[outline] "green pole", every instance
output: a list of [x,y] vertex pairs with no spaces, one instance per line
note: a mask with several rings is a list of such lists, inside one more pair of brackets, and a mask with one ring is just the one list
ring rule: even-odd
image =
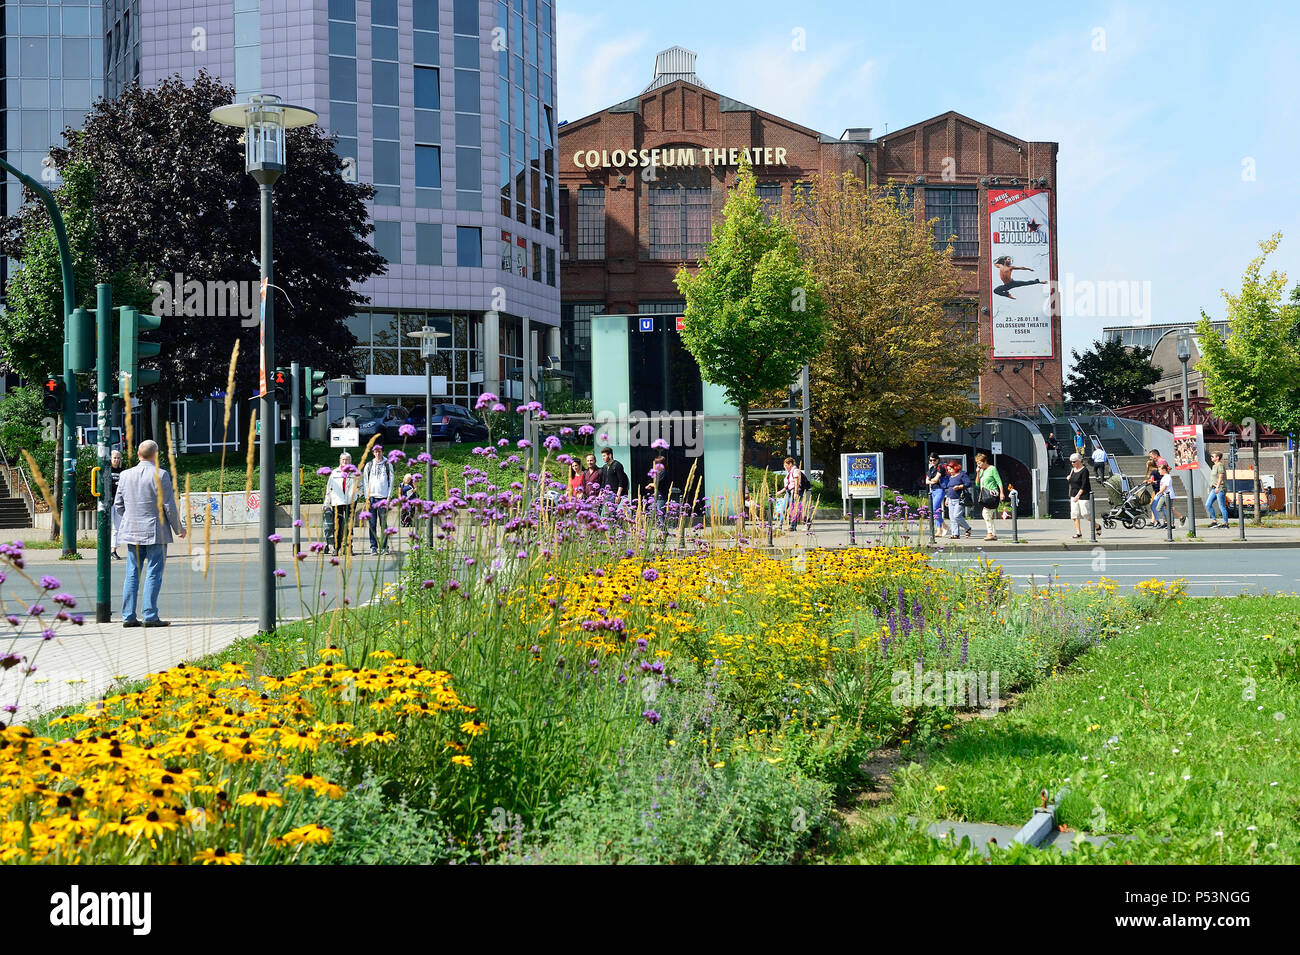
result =
[[70,364],[70,347],[72,314],[75,308],[75,289],[71,256],[63,219],[53,195],[44,185],[19,170],[4,159],[0,159],[0,167],[7,171],[38,195],[47,209],[54,228],[59,251],[62,276],[64,307],[63,379],[65,392],[63,412],[63,434],[64,456],[62,526],[63,556],[76,558],[76,469],[75,420],[78,401],[75,375]]
[[112,408],[113,397],[116,391],[112,373],[111,347],[112,337],[112,287],[108,284],[100,282],[97,286],[96,331],[97,355],[97,416],[99,483],[100,496],[97,503],[97,569],[96,622],[107,623],[111,615],[110,592],[111,584],[110,542],[112,497],[109,492],[112,486],[110,448]]

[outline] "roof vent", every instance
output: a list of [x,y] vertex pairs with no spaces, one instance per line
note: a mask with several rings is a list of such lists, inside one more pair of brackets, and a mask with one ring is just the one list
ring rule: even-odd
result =
[[655,62],[654,77],[651,83],[645,88],[644,93],[680,80],[708,90],[695,73],[696,54],[679,46],[674,46],[657,54]]

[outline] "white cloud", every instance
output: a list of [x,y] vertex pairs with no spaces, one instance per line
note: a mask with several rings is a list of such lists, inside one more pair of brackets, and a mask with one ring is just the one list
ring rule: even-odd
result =
[[556,21],[558,98],[561,119],[574,120],[603,109],[636,94],[649,82],[653,66],[653,53],[648,51],[650,36],[647,30],[620,31],[612,28],[608,17],[579,16],[560,12]]

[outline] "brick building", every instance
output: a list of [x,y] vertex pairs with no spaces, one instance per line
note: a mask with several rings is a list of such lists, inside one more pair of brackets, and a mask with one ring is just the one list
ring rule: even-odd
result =
[[[1051,278],[1056,278],[1055,143],[1026,142],[952,111],[876,138],[868,128],[849,128],[837,139],[711,90],[695,75],[695,54],[675,46],[657,55],[652,82],[636,96],[559,127],[559,194],[562,241],[562,353],[580,395],[590,395],[590,333],[592,314],[679,313],[685,305],[672,279],[680,264],[700,259],[744,157],[752,163],[764,202],[788,203],[801,184],[815,175],[851,172],[877,185],[892,180],[913,201],[917,216],[937,218],[936,233],[945,244],[954,235],[954,261],[969,273],[962,300],[951,304],[952,320],[967,323],[986,345],[991,343],[990,301],[996,276],[990,255],[989,201],[1022,190],[1037,192],[1046,212]],[[1060,401],[1062,373],[1059,308],[1054,305],[1033,358],[994,359],[973,387],[989,411]],[[1042,232],[1028,235],[1041,244]]]

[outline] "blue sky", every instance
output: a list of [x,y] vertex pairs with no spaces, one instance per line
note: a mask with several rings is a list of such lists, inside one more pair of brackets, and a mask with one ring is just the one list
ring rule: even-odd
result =
[[559,118],[574,120],[638,93],[650,80],[655,52],[676,44],[698,52],[697,74],[713,90],[834,136],[851,126],[897,129],[952,109],[1027,140],[1058,142],[1058,263],[1062,282],[1133,282],[1135,291],[1150,289],[1149,299],[1135,299],[1130,316],[1065,315],[1064,350],[1085,349],[1105,324],[1193,321],[1203,308],[1215,319],[1225,316],[1220,289],[1239,287],[1241,273],[1262,239],[1280,230],[1284,242],[1269,262],[1296,284],[1300,271],[1300,3],[1042,4],[1034,7],[946,3],[899,7],[845,1],[668,0],[632,6],[585,0],[558,0]]

